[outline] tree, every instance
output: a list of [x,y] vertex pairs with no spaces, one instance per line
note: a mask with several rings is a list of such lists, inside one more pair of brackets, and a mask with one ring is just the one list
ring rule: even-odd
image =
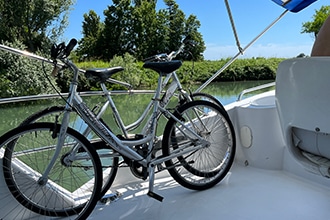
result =
[[202,54],[205,50],[206,48],[203,39],[202,35],[198,30],[200,27],[200,23],[195,15],[190,15],[186,21],[185,24],[184,36],[189,37],[193,42],[193,46],[189,48],[189,54],[184,54],[184,59],[187,60],[195,60],[195,61],[199,60],[203,60],[203,58]]
[[174,51],[172,50],[177,50],[178,46],[179,47],[184,36],[185,15],[179,8],[180,7],[176,4],[175,0],[164,0],[164,1],[168,8],[167,7],[168,17],[168,24],[169,34],[168,38],[169,42],[169,50]]
[[[21,56],[11,53],[0,50],[0,98],[42,94],[48,94],[55,93],[53,84],[57,90],[59,90],[56,86],[54,77],[49,76],[47,80],[44,73],[48,74],[52,71],[52,66],[45,63],[44,64],[38,61],[29,59],[29,58]],[[17,49],[24,50],[26,46],[20,42],[16,41],[12,42],[1,42],[9,46]]]
[[49,48],[49,42],[52,40],[57,40],[58,37],[62,35],[65,27],[66,27],[69,10],[74,1],[75,0],[22,0],[18,1],[0,0],[0,39],[12,42],[16,40],[23,42],[28,47],[29,51],[34,52],[45,47]]
[[134,48],[129,39],[134,35],[132,32],[132,18],[131,20],[132,12],[131,0],[113,0],[113,5],[109,6],[104,12],[105,18],[104,25],[103,40],[103,48],[104,46],[103,55],[103,59],[111,59],[115,55],[123,55],[127,52],[131,51]]
[[129,40],[134,46],[134,54],[136,58],[140,60],[150,56],[157,53],[157,47],[158,41],[156,33],[160,27],[157,22],[156,5],[154,1],[143,1],[139,0],[137,5],[133,8],[132,13],[132,22],[133,28],[131,36]]
[[[113,4],[107,7],[104,13],[105,19],[103,25],[99,25],[99,19],[96,14],[89,14],[89,16],[84,16],[83,31],[83,38],[78,50],[84,52],[89,57],[100,58],[104,60],[109,60],[115,56],[121,56],[127,53],[134,55],[136,59],[141,60],[147,57],[160,53],[167,53],[178,49],[184,37],[189,36],[195,41],[197,46],[191,49],[193,56],[181,55],[177,58],[192,59],[202,59],[201,53],[206,49],[201,35],[198,31],[200,24],[196,16],[189,16],[187,20],[184,14],[174,0],[164,0],[167,8],[156,11],[156,0],[113,0]],[[88,31],[93,29],[93,34]]]
[[100,16],[97,15],[95,11],[91,10],[90,10],[88,14],[84,14],[84,19],[82,27],[82,33],[84,37],[80,40],[78,51],[77,49],[78,56],[86,56],[86,58],[94,58],[101,57],[102,55],[102,45],[101,39],[102,33],[104,26],[102,22],[100,20]]
[[302,29],[301,33],[312,33],[314,36],[316,38],[319,31],[322,25],[326,19],[330,14],[330,6],[323,6],[318,10],[316,10],[314,15],[313,16],[313,20],[302,24]]
[[156,24],[158,28],[156,33],[154,33],[155,38],[156,36],[157,42],[157,43],[155,47],[156,53],[163,53],[167,51],[171,51],[169,49],[169,36],[170,30],[168,24],[168,14],[166,10],[162,9],[157,12],[157,24]]
[[[67,24],[67,19],[70,7],[75,0],[17,0],[13,1],[5,0],[0,0],[0,39],[2,44],[21,50],[25,50],[42,55],[47,51],[47,56],[50,48],[50,43],[56,41],[62,34]],[[40,62],[6,52],[0,50],[0,85],[1,97],[23,96],[26,95],[46,93],[54,93],[53,87],[50,85],[43,72],[50,73],[52,67],[49,65],[44,65]],[[53,85],[56,85],[54,78],[49,77]]]

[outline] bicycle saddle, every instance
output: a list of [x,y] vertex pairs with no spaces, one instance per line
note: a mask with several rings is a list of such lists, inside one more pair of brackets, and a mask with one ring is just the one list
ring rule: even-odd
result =
[[148,62],[144,63],[143,67],[151,69],[159,73],[163,73],[168,74],[178,69],[182,64],[183,63],[179,60],[174,60],[172,61],[153,62]]
[[85,75],[87,78],[95,81],[99,81],[104,82],[114,74],[118,72],[123,71],[124,69],[123,67],[117,66],[119,67],[103,68],[98,68],[90,69],[86,70]]

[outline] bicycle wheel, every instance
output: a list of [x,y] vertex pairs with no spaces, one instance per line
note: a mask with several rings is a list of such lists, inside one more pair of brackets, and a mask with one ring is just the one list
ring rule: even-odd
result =
[[[18,127],[8,132],[0,138],[1,147],[5,147],[5,151],[3,161],[3,169],[5,181],[13,197],[22,205],[28,209],[39,214],[49,216],[73,216],[77,219],[86,219],[93,210],[98,200],[101,188],[102,182],[101,162],[96,152],[86,138],[73,129],[68,128],[65,137],[65,142],[53,167],[50,171],[46,181],[42,181],[41,176],[50,162],[54,154],[57,142],[57,137],[60,126],[52,123],[35,123]],[[81,150],[74,154],[70,154],[72,149],[78,143]]]
[[[104,144],[104,142],[99,140],[95,141],[92,141],[94,149],[96,149],[98,154],[100,157],[102,166],[103,174],[103,180],[101,192],[100,197],[104,196],[110,188],[114,180],[117,173],[118,168],[119,158],[111,156],[114,152],[110,147]],[[32,123],[39,122],[55,122],[56,120],[61,123],[63,113],[66,106],[53,106],[44,109],[31,115],[23,121],[20,125],[21,126]],[[68,126],[81,133],[85,133],[87,125],[74,110],[70,115],[70,122]],[[90,140],[98,137],[92,132],[88,132],[85,136]]]
[[[208,146],[190,152],[176,157],[164,162],[171,176],[181,185],[187,188],[195,190],[202,190],[210,188],[220,182],[226,175],[229,171],[233,163],[236,146],[234,129],[229,117],[222,108],[215,104],[207,101],[200,100],[196,100],[180,106],[174,115],[183,122],[191,129],[193,130],[205,140],[209,142]],[[200,144],[196,142],[196,137],[194,136],[178,122],[171,118],[166,125],[163,136],[162,151],[164,156],[171,155],[174,151],[178,152],[181,148],[183,150],[189,146],[194,146],[199,147]]]
[[[202,100],[209,101],[217,105],[223,109],[225,112],[225,109],[219,100],[217,99],[213,96],[207,93],[199,92],[195,92],[197,93],[192,93],[191,96],[193,100]],[[227,115],[227,112],[226,113]]]
[[[37,112],[31,115],[24,120],[19,126],[21,126],[32,123],[37,122],[44,122],[61,123],[63,112],[64,114],[65,106],[51,106]],[[80,117],[76,112],[74,109],[70,115],[70,119],[69,126],[70,127],[79,132],[82,133],[86,130],[87,126],[87,125]],[[95,134],[89,134],[90,135],[89,137],[90,139],[95,138]]]

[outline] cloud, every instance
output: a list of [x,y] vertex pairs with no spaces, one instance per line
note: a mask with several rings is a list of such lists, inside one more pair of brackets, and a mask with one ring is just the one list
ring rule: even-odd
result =
[[[309,55],[312,47],[312,43],[308,43],[304,44],[297,45],[291,44],[265,44],[267,45],[260,44],[256,44],[251,46],[245,50],[243,55],[239,56],[239,58],[263,57],[269,58],[270,57],[286,58],[290,58],[295,57],[302,53]],[[204,58],[207,60],[216,60],[236,56],[239,52],[237,46],[233,45],[224,45],[206,44],[206,50],[204,53]],[[243,44],[241,48],[244,48]]]

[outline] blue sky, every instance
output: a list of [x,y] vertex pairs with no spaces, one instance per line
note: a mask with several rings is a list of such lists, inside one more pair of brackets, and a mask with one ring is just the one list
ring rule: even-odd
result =
[[[296,13],[289,12],[267,32],[250,47],[245,52],[242,58],[257,57],[276,57],[287,58],[294,57],[301,53],[310,54],[311,49],[314,39],[310,34],[300,34],[303,22],[311,21],[314,14],[321,6],[329,4],[329,0],[319,0],[314,3],[300,12]],[[214,60],[235,56],[238,51],[226,8],[225,1],[217,0],[176,0],[179,7],[187,16],[191,14],[196,15],[201,24],[201,28],[198,30],[202,33],[206,46],[206,50],[204,54],[205,59]],[[230,5],[242,49],[276,19],[280,16],[284,9],[270,0],[229,0]],[[82,37],[81,32],[82,28],[83,14],[93,10],[103,19],[103,12],[108,5],[112,4],[112,0],[76,0],[76,4],[74,5],[69,18],[69,25],[64,35],[65,39],[75,38],[79,39]],[[157,7],[161,9],[165,7],[162,0],[158,0]]]

